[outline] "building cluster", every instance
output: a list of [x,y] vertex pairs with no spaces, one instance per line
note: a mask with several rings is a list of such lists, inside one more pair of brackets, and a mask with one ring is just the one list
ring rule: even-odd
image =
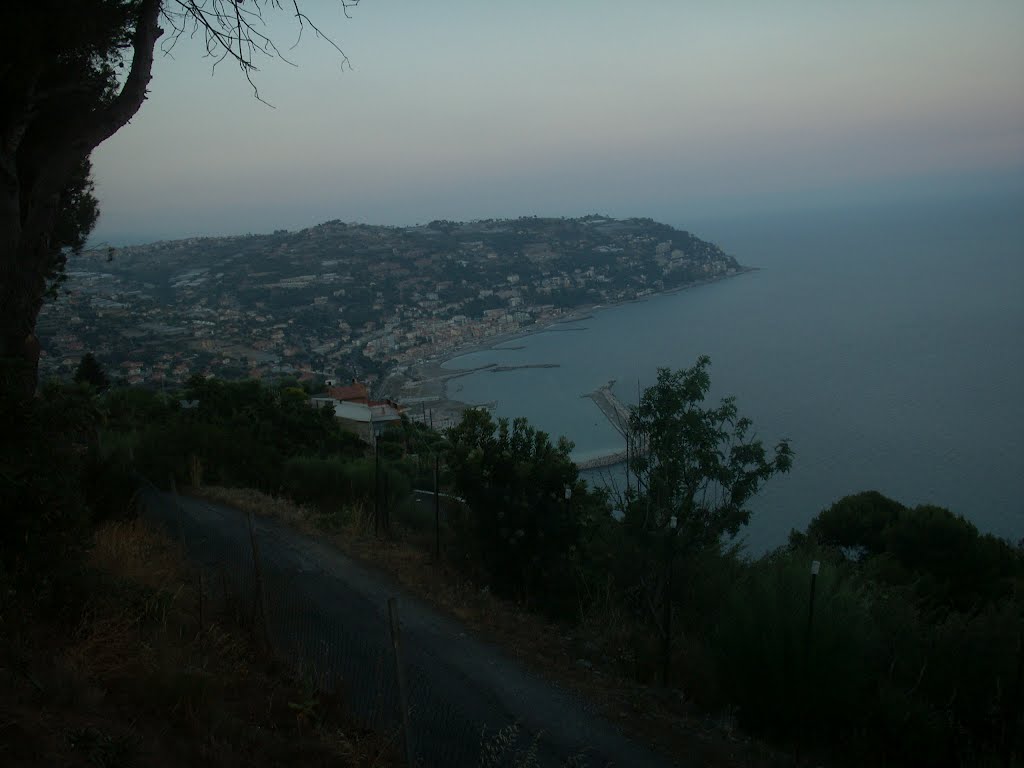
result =
[[85,352],[92,352],[115,380],[158,387],[179,383],[194,375],[261,378],[358,377],[369,382],[420,360],[440,357],[463,346],[558,318],[583,306],[620,302],[736,273],[743,268],[716,246],[674,228],[645,219],[618,220],[595,216],[578,219],[514,219],[464,223],[444,222],[401,228],[329,222],[300,232],[171,241],[87,254],[72,260],[63,296],[45,307],[39,322],[43,376],[68,377]]
[[330,379],[325,382],[325,392],[311,396],[310,401],[314,407],[331,409],[340,424],[356,434],[366,442],[373,443],[388,427],[401,422],[403,407],[391,399],[371,399],[369,389],[365,383],[354,380],[348,385],[337,385],[335,381]]

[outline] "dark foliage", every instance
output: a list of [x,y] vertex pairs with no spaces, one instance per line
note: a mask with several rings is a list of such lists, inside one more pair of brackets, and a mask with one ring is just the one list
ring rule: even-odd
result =
[[203,483],[254,487],[274,494],[282,490],[286,461],[300,456],[353,458],[363,455],[365,448],[359,439],[339,426],[330,410],[311,408],[304,390],[285,386],[266,386],[257,381],[227,382],[195,376],[174,401],[156,403],[153,396],[116,392],[117,413],[111,417],[125,425],[125,420],[138,419],[137,465],[153,482],[164,486],[173,477],[182,485],[199,481],[192,474],[200,472]]
[[76,371],[74,377],[74,381],[79,384],[84,384],[90,386],[98,392],[102,392],[108,389],[110,385],[109,379],[101,366],[92,353],[86,353],[82,358]]
[[[923,607],[944,611],[967,611],[980,610],[999,600],[1024,593],[1024,560],[1019,549],[992,535],[980,533],[972,523],[946,509],[930,505],[909,508],[874,491],[845,497],[818,515],[808,527],[806,539],[820,546],[834,548],[843,556],[861,563],[866,577],[882,585],[910,589]],[[798,544],[802,537],[798,534],[792,538]]]
[[91,517],[90,500],[82,491],[82,480],[100,416],[90,391],[76,387],[46,387],[39,397],[25,398],[16,383],[17,373],[10,377],[5,369],[0,374],[0,419],[4,425],[4,436],[0,443],[0,623],[11,620],[8,609],[28,610],[49,605],[75,569]]
[[[806,535],[793,533],[790,546],[756,562],[730,590],[711,641],[716,651],[719,682],[747,728],[816,747],[834,757],[912,766],[1007,765],[1012,754],[1024,755],[1024,734],[1019,726],[1021,686],[1019,671],[1024,658],[1024,553],[995,537],[979,534],[974,526],[945,509],[929,506],[910,509],[874,491],[845,497],[813,519]],[[808,565],[815,558],[822,561],[811,622]]]
[[569,457],[572,445],[563,439],[554,445],[547,434],[530,426],[525,419],[494,421],[485,410],[468,410],[461,423],[447,432],[451,447],[449,458],[455,489],[466,503],[456,524],[464,554],[497,593],[511,596],[541,598],[550,603],[561,588],[572,587],[570,562],[588,526],[607,512],[603,497],[589,490],[578,478],[578,470]]

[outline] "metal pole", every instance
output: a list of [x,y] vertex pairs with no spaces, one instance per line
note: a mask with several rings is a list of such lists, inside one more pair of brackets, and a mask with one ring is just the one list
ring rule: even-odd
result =
[[[674,544],[675,534],[673,530],[668,533],[666,552],[666,587],[663,605],[663,627],[664,631],[663,646],[663,667],[662,672],[663,684],[666,688],[670,686],[672,659],[672,577],[674,553]],[[676,523],[676,517],[672,516],[671,525],[674,530]]]
[[393,648],[397,683],[401,712],[404,747],[408,766],[416,766],[412,749],[410,723],[404,668],[401,661],[400,642],[400,625],[398,615],[397,597],[388,598],[388,606],[390,629]]
[[435,451],[434,460],[434,500],[435,522],[435,558],[439,563],[440,559],[440,538],[439,479],[439,456]]
[[626,497],[627,501],[630,497],[630,469],[631,465],[630,458],[630,434],[628,430],[624,434],[625,440],[625,477]]
[[386,470],[383,475],[382,503],[381,507],[383,515],[383,527],[386,532],[390,532],[390,516],[391,508],[390,499],[389,474]]
[[811,575],[808,616],[805,634],[805,659],[809,658],[811,633],[813,621],[816,585],[816,581],[820,568],[820,561],[814,560],[811,565]]
[[1018,655],[1016,677],[1014,688],[1007,711],[1007,723],[1004,735],[1003,764],[1005,768],[1010,768],[1014,763],[1014,758],[1017,730],[1019,725],[1022,690],[1022,683],[1024,683],[1024,631],[1018,637]]
[[376,441],[374,443],[374,532],[375,536],[379,535],[380,529],[380,500],[379,477],[379,447]]
[[250,510],[246,516],[252,556],[255,593],[254,597],[253,618],[253,633],[261,632],[259,637],[264,644],[264,648],[271,648],[267,622],[266,597],[263,587],[260,559],[253,518],[253,514]]
[[175,507],[177,513],[179,533],[179,546],[182,558],[186,558],[186,552],[184,530],[184,511],[176,487],[176,480],[173,472],[170,476],[170,487]]

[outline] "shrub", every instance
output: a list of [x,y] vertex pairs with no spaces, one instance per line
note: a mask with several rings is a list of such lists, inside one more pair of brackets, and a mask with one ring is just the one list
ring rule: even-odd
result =
[[153,483],[164,487],[173,478],[181,485],[188,484],[193,473],[189,467],[193,457],[198,459],[203,469],[204,481],[213,484],[248,486],[272,492],[280,490],[282,458],[275,449],[254,439],[246,430],[202,423],[197,421],[176,421],[168,424],[151,426],[141,433],[135,453],[138,468]]
[[354,506],[373,508],[377,493],[385,510],[391,510],[407,499],[412,489],[404,465],[381,460],[378,468],[373,459],[352,459],[341,457],[320,458],[313,456],[302,456],[289,459],[283,466],[283,487],[287,494],[297,501],[317,506],[324,513],[334,513],[343,508]]
[[817,579],[813,623],[808,632],[810,553],[777,553],[754,564],[727,594],[711,644],[716,655],[716,668],[723,690],[736,707],[740,723],[752,730],[790,738],[804,736],[832,743],[858,741],[863,733],[872,698],[872,681],[879,649],[877,636],[868,608],[868,596],[845,567],[835,562],[826,563]]
[[84,458],[99,419],[92,394],[86,388],[46,386],[38,397],[25,397],[16,389],[0,389],[0,422],[4,424],[5,437],[0,446],[0,616],[16,605],[22,608],[49,607],[62,589],[61,581],[76,571],[89,521],[89,511],[82,494]]

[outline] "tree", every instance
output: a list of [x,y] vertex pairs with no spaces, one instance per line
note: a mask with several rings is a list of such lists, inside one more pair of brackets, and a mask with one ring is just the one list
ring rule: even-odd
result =
[[[137,113],[147,95],[157,43],[164,33],[161,23],[171,31],[163,47],[169,50],[182,35],[200,36],[214,61],[233,60],[251,85],[257,57],[284,58],[262,25],[265,10],[290,10],[300,33],[307,27],[334,46],[301,10],[300,0],[78,0],[72,13],[66,0],[14,0],[6,10],[0,38],[4,56],[0,76],[0,192],[0,357],[15,368],[23,391],[35,390],[40,350],[34,327],[43,301],[69,250],[80,249],[98,215],[89,177],[90,152],[121,129]],[[337,0],[346,11],[359,0]]]
[[808,526],[806,536],[791,533],[791,547],[797,548],[806,541],[838,552],[841,557],[859,562],[869,580],[890,588],[905,587],[911,590],[916,601],[929,609],[956,610],[968,612],[980,609],[1000,599],[1020,593],[1024,585],[1024,554],[1009,543],[990,534],[983,534],[969,521],[945,508],[929,505],[909,508],[875,491],[868,491],[844,497],[817,515]]
[[629,469],[636,477],[636,488],[627,488],[624,506],[626,531],[647,551],[661,551],[660,568],[655,557],[647,559],[653,567],[643,578],[647,604],[662,636],[662,680],[667,683],[671,672],[672,616],[672,575],[675,558],[720,545],[724,537],[734,537],[752,516],[747,504],[769,477],[790,470],[793,455],[787,440],[780,440],[770,458],[761,440],[751,437],[752,421],[739,415],[734,398],[728,396],[716,407],[703,406],[710,387],[709,357],[701,356],[692,368],[678,370],[658,369],[657,383],[643,392],[639,405],[632,410],[629,425],[630,456]]
[[99,217],[99,204],[94,195],[94,184],[91,177],[92,163],[87,157],[73,171],[60,196],[54,233],[51,241],[46,268],[46,298],[54,299],[66,278],[65,269],[68,255],[80,255]]
[[110,383],[108,378],[103,369],[92,353],[86,353],[81,360],[73,378],[76,383],[82,383],[90,385],[96,390],[100,392],[104,391],[109,388]]
[[[806,536],[819,545],[848,551],[860,561],[885,552],[884,530],[906,509],[903,505],[875,491],[867,491],[846,496],[818,514],[809,525]],[[802,535],[795,531],[791,533],[791,543],[799,545]]]
[[461,422],[447,432],[450,443],[449,462],[456,492],[467,502],[463,518],[455,522],[464,547],[489,580],[491,588],[503,595],[523,597],[545,592],[548,599],[555,598],[559,585],[567,587],[572,578],[566,565],[590,517],[604,510],[604,499],[589,490],[578,477],[578,469],[569,457],[573,445],[563,438],[553,444],[546,433],[535,429],[523,418],[493,420],[487,411],[472,409],[465,412]]

